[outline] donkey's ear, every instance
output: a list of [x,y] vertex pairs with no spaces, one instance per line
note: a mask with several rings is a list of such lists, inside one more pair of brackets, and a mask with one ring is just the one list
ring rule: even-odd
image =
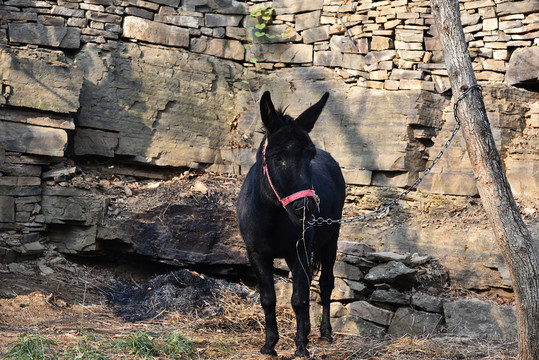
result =
[[260,110],[263,123],[268,132],[270,133],[278,129],[281,124],[280,120],[275,109],[271,99],[270,92],[266,91],[262,96],[260,100]]
[[296,121],[305,131],[310,132],[321,113],[327,101],[329,96],[327,91],[318,102],[310,107],[297,117]]

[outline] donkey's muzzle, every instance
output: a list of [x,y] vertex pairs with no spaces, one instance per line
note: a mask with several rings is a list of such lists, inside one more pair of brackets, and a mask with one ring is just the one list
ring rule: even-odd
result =
[[318,204],[318,198],[314,193],[313,196],[308,196],[300,198],[288,204],[286,208],[293,220],[297,223],[307,222],[310,218]]

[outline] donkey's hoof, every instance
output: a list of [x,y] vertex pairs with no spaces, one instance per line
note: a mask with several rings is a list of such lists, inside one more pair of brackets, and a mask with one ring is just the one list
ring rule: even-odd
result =
[[319,338],[319,340],[320,342],[333,343],[333,339],[331,335],[327,334],[325,335],[321,335]]
[[300,347],[299,345],[294,355],[296,357],[310,358],[310,355],[308,351],[305,346],[301,345]]
[[260,353],[265,355],[276,356],[277,356],[277,352],[274,349],[274,348],[267,345],[265,345],[260,349]]

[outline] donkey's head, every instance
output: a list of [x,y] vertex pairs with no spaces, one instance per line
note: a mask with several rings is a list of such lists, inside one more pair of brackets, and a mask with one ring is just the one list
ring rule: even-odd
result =
[[312,177],[312,162],[316,154],[316,149],[308,134],[311,130],[322,111],[329,96],[326,92],[320,100],[302,113],[295,120],[281,111],[276,110],[271,100],[270,93],[266,90],[260,101],[261,116],[266,130],[266,141],[263,147],[264,174],[269,196],[276,202],[279,201],[285,209],[293,222],[300,224],[303,219],[307,220],[312,214],[317,204],[318,199],[314,191]]

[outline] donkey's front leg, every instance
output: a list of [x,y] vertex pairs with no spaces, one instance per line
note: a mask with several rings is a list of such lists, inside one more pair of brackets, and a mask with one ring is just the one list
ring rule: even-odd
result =
[[338,234],[334,237],[335,241],[329,243],[324,246],[321,251],[321,267],[322,265],[321,275],[319,281],[320,286],[323,310],[322,316],[322,320],[320,328],[320,341],[333,342],[332,333],[332,329],[330,321],[330,299],[332,291],[334,287],[334,277],[333,268],[335,263],[337,244],[336,237]]
[[292,293],[291,303],[296,316],[297,330],[296,339],[295,337],[296,348],[295,357],[309,357],[309,353],[307,349],[308,337],[311,329],[310,324],[309,307],[310,283],[311,279],[310,274],[310,266],[308,266],[305,257],[301,257],[300,259],[296,258],[295,261],[289,261],[289,267],[291,268],[293,279],[293,295]]
[[265,343],[260,352],[263,354],[276,356],[277,354],[274,348],[279,339],[276,317],[276,296],[273,277],[273,263],[266,260],[258,259],[258,261],[252,262],[258,280],[260,291],[260,301],[265,314],[266,332]]

